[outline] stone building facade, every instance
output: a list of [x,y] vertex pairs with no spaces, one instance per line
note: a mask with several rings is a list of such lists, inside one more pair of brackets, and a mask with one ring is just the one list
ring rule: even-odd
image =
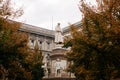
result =
[[52,51],[55,47],[55,43],[54,42],[55,38],[54,33],[55,35],[55,31],[46,29],[31,25],[27,24],[22,24],[22,28],[21,26],[20,31],[26,32],[29,36],[29,40],[28,47],[29,45],[30,49],[34,49],[36,42],[38,42],[38,47],[39,45],[40,50],[42,50],[42,54],[44,58],[43,59],[43,63],[44,63],[43,67],[45,70],[45,77],[48,77],[48,69],[50,69],[50,55],[52,52]]
[[[70,28],[68,27],[61,29],[60,24],[59,22],[57,26],[56,26],[55,30],[50,30],[34,26],[27,24],[23,24],[21,28],[20,27],[20,31],[22,31],[28,33],[29,37],[29,44],[28,44],[31,49],[34,49],[35,43],[38,42],[39,47],[42,51],[42,55],[44,56],[43,61],[44,64],[43,67],[45,71],[45,75],[44,78],[60,77],[64,78],[63,77],[67,78],[65,77],[74,77],[74,75],[70,73],[66,72],[66,69],[69,63],[68,61],[67,63],[66,55],[67,49],[62,48],[63,44],[62,45],[63,41],[63,37],[69,35]],[[75,25],[80,25],[79,23],[75,23]]]

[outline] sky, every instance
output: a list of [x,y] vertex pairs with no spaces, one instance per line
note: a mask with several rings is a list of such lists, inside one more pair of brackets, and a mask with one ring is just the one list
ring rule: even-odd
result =
[[24,14],[18,19],[18,21],[22,21],[21,22],[36,26],[48,29],[54,30],[55,26],[56,28],[57,23],[60,23],[62,28],[68,26],[70,22],[70,24],[72,24],[77,22],[81,20],[82,16],[81,18],[81,13],[78,7],[79,3],[80,0],[13,0],[16,6],[20,7],[24,10]]

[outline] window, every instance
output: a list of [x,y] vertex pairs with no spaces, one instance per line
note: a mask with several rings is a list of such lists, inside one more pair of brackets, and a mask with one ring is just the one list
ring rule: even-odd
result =
[[47,49],[50,49],[50,44],[51,43],[47,42]]
[[39,41],[39,46],[41,50],[42,48],[42,41]]
[[33,47],[34,45],[34,40],[31,40],[31,43]]

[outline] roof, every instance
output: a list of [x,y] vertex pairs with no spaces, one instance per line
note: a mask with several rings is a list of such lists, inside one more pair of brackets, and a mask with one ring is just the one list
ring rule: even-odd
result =
[[[63,33],[63,34],[69,32],[70,30],[70,26],[68,26],[62,29]],[[82,25],[81,21],[79,21],[71,25],[75,25],[73,26],[80,28],[78,27],[82,27]]]
[[43,28],[31,25],[23,23],[19,30],[22,31],[35,34],[40,35],[48,36],[49,37],[53,37],[54,39],[55,35],[54,37],[55,31]]

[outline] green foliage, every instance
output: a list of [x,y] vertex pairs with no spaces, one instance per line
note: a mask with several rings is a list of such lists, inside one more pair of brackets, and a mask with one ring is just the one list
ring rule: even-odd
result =
[[72,61],[73,63],[70,67],[70,69],[74,72],[77,79],[88,80],[101,80],[99,79],[106,80],[115,79],[120,77],[120,54],[120,22],[119,15],[120,17],[120,4],[119,6],[120,2],[119,0],[101,0],[97,2],[99,6],[97,7],[99,8],[93,7],[91,7],[82,0],[80,9],[83,13],[84,16],[82,20],[82,31],[79,31],[74,27],[71,28],[71,34],[72,38],[70,39],[66,39],[65,45],[67,44],[71,45],[71,50],[69,51],[67,56],[69,61]]
[[34,64],[32,72],[33,76],[33,80],[42,80],[42,79],[44,75],[44,69],[40,66],[43,66],[39,63],[35,63],[37,64]]
[[42,67],[43,63],[42,62],[43,60],[42,51],[40,50],[39,49],[38,41],[37,40],[35,45],[34,52],[35,54],[33,58],[33,63],[32,70],[33,80],[42,80],[42,79],[44,75],[44,69]]

